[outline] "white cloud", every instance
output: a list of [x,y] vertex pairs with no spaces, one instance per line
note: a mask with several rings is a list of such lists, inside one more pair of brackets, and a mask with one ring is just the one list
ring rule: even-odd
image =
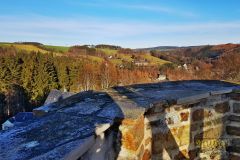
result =
[[[75,44],[79,42],[88,44],[95,43],[114,43],[128,47],[136,47],[144,45],[149,45],[161,42],[165,42],[170,43],[167,45],[173,45],[180,44],[181,40],[187,44],[192,42],[195,36],[195,44],[198,38],[201,43],[213,42],[214,38],[218,41],[221,42],[233,40],[234,42],[240,35],[240,21],[222,22],[213,22],[191,23],[152,23],[115,21],[83,18],[67,19],[62,19],[43,17],[31,17],[27,18],[23,17],[8,17],[0,16],[0,41],[4,41],[8,40],[19,41],[31,39],[35,39],[34,41],[40,40],[46,42],[59,44],[60,42],[62,45],[65,39],[65,44]],[[174,38],[178,36],[178,40]]]
[[126,9],[133,11],[131,12],[138,11],[151,12],[156,13],[167,14],[179,17],[195,18],[199,16],[195,13],[191,11],[187,10],[183,10],[172,8],[173,7],[162,6],[158,4],[156,5],[151,4],[131,3],[129,0],[129,3],[123,2],[125,3],[119,2],[113,2],[109,3],[109,1],[105,1],[103,0],[101,1],[87,1],[83,2],[75,1],[66,1],[65,3],[72,6],[85,6],[89,7],[108,8],[116,8],[123,9],[123,13]]
[[146,11],[158,13],[162,13],[169,14],[177,16],[193,18],[197,17],[197,14],[194,13],[189,11],[182,11],[175,9],[167,7],[158,6],[144,5],[119,5],[119,7],[131,9],[141,10]]

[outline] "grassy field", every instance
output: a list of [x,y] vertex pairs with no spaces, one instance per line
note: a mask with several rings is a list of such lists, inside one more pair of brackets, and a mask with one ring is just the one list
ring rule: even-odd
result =
[[97,50],[104,52],[104,54],[106,54],[108,56],[115,55],[117,52],[117,50],[109,49],[102,49],[98,48]]
[[[62,46],[43,45],[39,47],[36,45],[30,44],[26,44],[6,43],[1,43],[0,41],[0,46],[3,47],[7,47],[12,46],[14,47],[18,50],[24,50],[28,52],[35,51],[33,52],[37,52],[48,53],[53,52],[55,56],[62,56],[64,52],[65,53],[66,53],[70,47]],[[124,62],[123,61],[131,63],[131,62],[135,60],[133,59],[131,54],[118,53],[118,50],[110,49],[105,49],[97,48],[97,50],[102,51],[107,57],[112,56],[114,57],[108,60],[114,64],[116,65],[120,65]],[[143,59],[147,59],[145,60],[149,61],[150,65],[162,65],[167,63],[171,63],[171,62],[160,59],[156,57],[152,56],[148,53],[143,54],[139,55]],[[88,55],[88,59],[89,59],[95,62],[100,63],[104,61],[104,59],[103,57],[93,56]]]
[[152,65],[162,65],[167,63],[171,63],[171,62],[160,59],[156,57],[150,55],[150,54],[146,54],[142,56],[143,58],[147,59],[150,63]]
[[59,56],[63,53],[67,52],[69,48],[69,47],[62,46],[58,46],[44,45],[39,47],[35,45],[29,44],[24,44],[8,43],[1,43],[0,41],[0,46],[3,47],[8,47],[12,46],[16,48],[18,50],[24,50],[30,52],[32,51],[37,52],[47,53],[52,52],[56,55],[58,56],[59,54]]
[[60,46],[44,45],[43,47],[47,49],[52,50],[55,52],[63,52],[61,53],[67,52],[70,47]]
[[123,63],[122,60],[118,59],[111,59],[110,62],[116,65],[121,65]]
[[125,61],[130,62],[134,60],[131,58],[131,55],[118,53],[118,50],[110,49],[97,49],[99,50],[103,52],[104,52],[104,54],[108,56],[112,56],[117,55],[118,59],[111,59],[110,61],[115,64],[119,64],[118,65],[122,63],[122,61]]
[[92,56],[88,55],[87,58],[93,61],[98,63],[102,63],[104,60],[104,59],[100,57]]
[[49,51],[42,49],[34,45],[26,44],[22,44],[8,43],[0,43],[0,46],[4,47],[4,46],[8,47],[12,46],[16,48],[18,50],[25,50],[29,52],[33,51],[36,52],[48,53]]

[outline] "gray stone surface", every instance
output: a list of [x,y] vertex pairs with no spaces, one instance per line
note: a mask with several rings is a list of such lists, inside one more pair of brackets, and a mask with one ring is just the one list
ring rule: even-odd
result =
[[[236,90],[240,88],[240,86],[238,85],[233,84],[220,81],[199,81],[195,80],[197,81],[179,81],[167,82],[148,84],[140,84],[122,87],[115,87],[114,89],[120,94],[126,96],[128,100],[129,99],[139,104],[139,106],[143,107],[144,108],[150,108],[152,103],[156,104],[156,102],[164,100],[168,101],[170,103],[183,103],[193,101],[204,98],[208,97],[211,94],[219,94],[228,93],[232,90]],[[144,104],[136,100],[137,98],[141,98],[144,103]]]
[[234,90],[230,87],[228,88],[220,88],[217,90],[211,91],[211,95],[215,95],[222,94],[230,93]]
[[231,121],[233,121],[240,122],[240,116],[232,115],[231,115],[227,118]]
[[16,126],[8,132],[0,132],[0,155],[1,159],[29,159],[34,158],[38,159],[40,157],[43,159],[56,159],[67,156],[71,151],[75,150],[81,146],[88,138],[94,135],[97,130],[97,126],[101,126],[103,124],[112,124],[112,120],[97,117],[93,116],[72,116],[68,114],[64,113],[57,112],[38,119],[28,124],[26,123],[20,126]]
[[177,99],[177,104],[184,104],[195,103],[195,102],[208,97],[211,95],[207,92],[202,92],[204,93],[199,92],[196,92],[192,91],[194,92],[188,91],[190,92],[187,92],[191,94],[184,97],[180,98]]
[[240,102],[234,102],[233,105],[233,112],[236,113],[240,113]]
[[232,126],[227,126],[226,129],[227,133],[230,135],[240,136],[240,127]]
[[48,96],[44,103],[46,105],[51,103],[56,102],[63,99],[67,98],[73,95],[74,95],[74,93],[68,92],[63,92],[59,90],[54,89],[52,90],[51,91]]
[[84,153],[84,149],[91,146],[92,143],[94,143],[92,137],[105,131],[113,124],[115,119],[121,119],[126,118],[135,119],[143,114],[154,105],[160,105],[167,101],[168,104],[177,103],[189,103],[198,99],[205,98],[211,94],[225,93],[232,89],[239,89],[240,87],[232,84],[218,81],[181,81],[177,82],[167,82],[151,84],[141,84],[122,87],[116,87],[104,92],[97,92],[89,91],[76,94],[64,99],[60,99],[53,103],[48,104],[34,110],[34,113],[41,117],[27,123],[23,123],[7,131],[0,131],[0,160],[18,159],[61,159],[65,157],[75,157]]

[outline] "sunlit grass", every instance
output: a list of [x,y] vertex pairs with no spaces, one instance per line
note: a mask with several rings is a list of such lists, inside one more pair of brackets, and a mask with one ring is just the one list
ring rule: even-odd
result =
[[116,65],[121,65],[122,64],[122,60],[118,59],[111,59],[110,62]]
[[53,46],[49,45],[44,45],[44,46],[46,49],[50,49],[56,52],[67,52],[69,48],[70,47],[62,46]]
[[0,43],[0,47],[1,46],[5,47],[4,46],[8,47],[12,46],[16,48],[18,50],[24,50],[29,52],[33,51],[36,52],[49,53],[49,51],[39,48],[36,46],[28,44],[21,44],[7,43]]
[[88,54],[87,58],[98,63],[101,63],[105,60],[103,58],[94,56],[89,56]]
[[98,48],[97,50],[104,52],[104,54],[106,54],[108,56],[115,55],[117,52],[117,50],[109,49],[105,48],[107,49]]
[[148,53],[143,55],[142,56],[142,57],[150,62],[150,64],[155,65],[162,65],[167,63],[171,63],[171,62],[164,60],[161,59],[153,56]]

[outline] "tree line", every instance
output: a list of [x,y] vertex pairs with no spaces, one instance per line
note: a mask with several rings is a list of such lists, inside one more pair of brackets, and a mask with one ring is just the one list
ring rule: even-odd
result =
[[57,56],[52,53],[45,54],[38,52],[17,51],[14,47],[0,47],[0,121],[2,122],[7,118],[21,111],[30,111],[35,107],[42,105],[47,96],[52,89],[58,89],[73,92],[77,92],[89,90],[102,90],[117,85],[126,85],[136,83],[141,83],[150,82],[157,78],[158,68],[137,67],[133,65],[131,66],[121,68],[113,64],[106,59],[102,62],[95,62],[88,58],[80,57],[68,56],[68,54],[60,56]]

